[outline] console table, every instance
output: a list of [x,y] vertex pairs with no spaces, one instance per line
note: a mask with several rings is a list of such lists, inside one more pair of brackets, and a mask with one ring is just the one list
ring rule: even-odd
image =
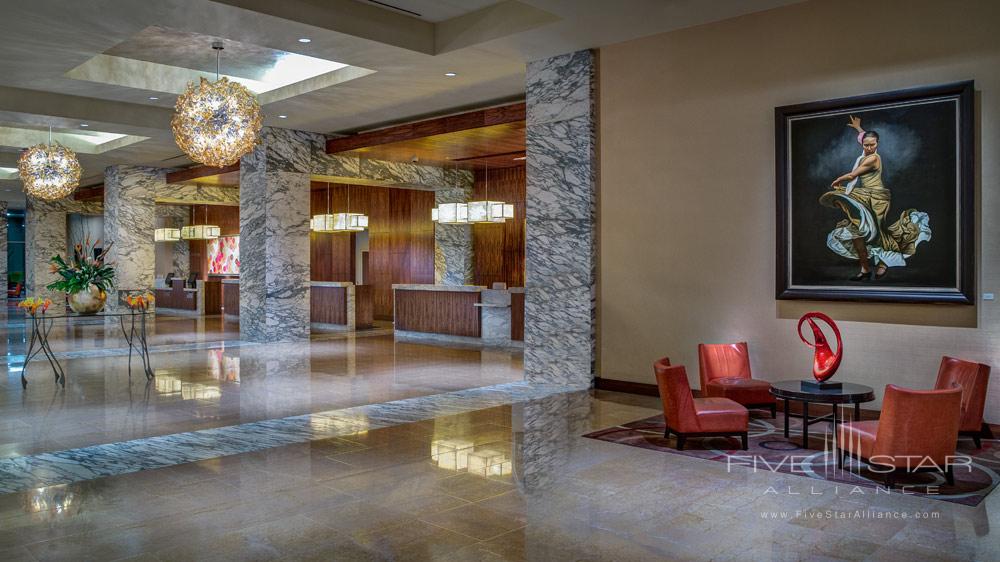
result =
[[133,351],[137,352],[142,360],[144,373],[148,381],[155,376],[150,361],[147,340],[146,319],[150,311],[128,310],[121,312],[104,312],[93,314],[63,313],[27,315],[31,323],[31,332],[23,366],[21,372],[22,389],[28,387],[25,375],[29,362],[40,353],[44,354],[52,369],[56,380],[65,388],[65,373],[48,343],[48,337],[55,320],[71,321],[75,319],[102,318],[117,318],[124,337],[129,347],[129,376],[131,376],[131,364]]
[[[771,383],[770,393],[777,398],[784,399],[784,437],[789,438],[789,419],[791,415],[789,405],[791,400],[801,401],[803,406],[803,414],[799,417],[803,420],[802,435],[802,448],[808,448],[808,429],[811,424],[828,420],[832,421],[834,433],[838,422],[838,407],[843,404],[854,404],[854,420],[860,419],[860,404],[875,400],[873,388],[863,385],[844,382],[840,388],[820,389],[803,388],[800,380],[787,380]],[[810,419],[809,412],[809,403],[827,404],[832,407],[832,413]]]

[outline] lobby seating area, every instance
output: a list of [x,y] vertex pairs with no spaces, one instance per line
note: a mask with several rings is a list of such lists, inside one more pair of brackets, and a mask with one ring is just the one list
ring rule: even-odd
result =
[[1000,6],[997,0],[603,0],[169,0],[35,0],[0,4],[0,276],[8,286],[0,318],[0,562],[97,561],[536,561],[1000,561],[1000,385],[989,380],[1000,359],[1000,233],[991,212],[1000,202]]

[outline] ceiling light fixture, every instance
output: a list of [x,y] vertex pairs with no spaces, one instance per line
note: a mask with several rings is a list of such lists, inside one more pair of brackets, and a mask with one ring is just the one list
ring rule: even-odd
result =
[[287,117],[287,115],[279,115],[277,116],[281,119],[286,119]]
[[150,100],[152,100],[154,101],[159,99],[160,98],[155,96],[151,96],[147,98]]
[[347,186],[347,212],[339,213],[331,213],[330,186],[329,181],[327,184],[327,214],[314,215],[311,220],[311,229],[315,232],[327,233],[340,232],[356,232],[365,230],[368,226],[368,216],[361,213],[350,213],[350,185]]
[[300,43],[306,44],[311,42],[311,39],[303,37],[304,38],[299,38],[298,41]]
[[500,201],[493,201],[489,200],[489,186],[488,161],[486,161],[484,174],[485,178],[485,199],[478,201],[470,201],[468,204],[468,221],[471,223],[503,223],[509,218],[514,218],[514,206]]
[[84,128],[89,127],[89,124],[85,123],[81,123],[79,126]]
[[210,82],[203,77],[198,85],[189,83],[185,92],[178,98],[171,124],[176,144],[195,162],[216,167],[228,166],[238,161],[241,156],[251,151],[259,141],[262,127],[262,112],[257,98],[244,86],[219,75],[221,52],[224,48],[222,42],[213,42],[212,47],[217,54],[216,82]]
[[[194,225],[186,226],[180,229],[180,238],[186,240],[213,240],[219,238],[220,234],[220,227],[215,225],[203,224],[196,224]],[[205,211],[205,222],[208,223],[208,212],[207,214],[208,205],[204,205]]]
[[[469,224],[469,208],[467,203],[461,202],[456,203],[445,203],[439,204],[431,210],[431,220],[440,224]],[[458,178],[458,165],[456,161],[454,169],[454,177]],[[460,187],[456,185],[452,188]]]
[[444,75],[447,77],[454,77],[458,75],[454,72],[446,72]]
[[81,169],[78,159],[73,151],[57,142],[53,144],[50,125],[48,144],[39,144],[31,147],[24,151],[18,160],[18,170],[27,195],[44,200],[58,200],[70,195],[79,184]]
[[176,242],[180,240],[180,229],[174,228],[158,228],[154,230],[154,242]]

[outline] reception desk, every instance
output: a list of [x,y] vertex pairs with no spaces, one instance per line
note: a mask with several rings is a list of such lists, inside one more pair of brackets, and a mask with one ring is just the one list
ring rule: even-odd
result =
[[[373,294],[371,285],[358,285],[348,282],[325,282],[315,281],[311,283],[310,298],[310,321],[315,329],[365,329],[373,326]],[[228,279],[222,281],[222,296],[225,318],[229,320],[237,320],[239,316],[239,279]]]
[[424,339],[503,346],[516,345],[523,340],[523,318],[524,288],[490,289],[481,286],[459,285],[395,284],[394,288],[394,328],[397,336],[406,339]]

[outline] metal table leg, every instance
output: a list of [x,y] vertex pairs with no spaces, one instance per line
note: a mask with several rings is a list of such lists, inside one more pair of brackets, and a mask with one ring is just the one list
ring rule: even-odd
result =
[[807,450],[808,446],[808,442],[809,438],[808,434],[809,420],[809,414],[808,401],[803,401],[803,412],[802,419],[803,423],[802,432],[802,448]]
[[789,439],[790,406],[790,402],[789,399],[785,398],[784,401],[784,437]]

